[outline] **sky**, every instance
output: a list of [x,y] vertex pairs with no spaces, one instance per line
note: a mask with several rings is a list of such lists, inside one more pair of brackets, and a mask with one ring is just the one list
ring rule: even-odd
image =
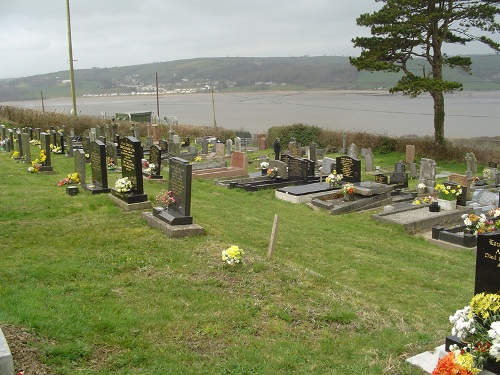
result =
[[[103,68],[204,57],[276,57],[299,56],[359,56],[360,50],[353,47],[351,38],[369,35],[369,29],[356,26],[356,18],[363,13],[372,13],[382,6],[374,0],[176,0],[70,0],[71,29],[74,69]],[[13,78],[69,70],[66,0],[0,0],[0,78]],[[493,53],[491,49],[478,45],[460,49],[460,54]]]

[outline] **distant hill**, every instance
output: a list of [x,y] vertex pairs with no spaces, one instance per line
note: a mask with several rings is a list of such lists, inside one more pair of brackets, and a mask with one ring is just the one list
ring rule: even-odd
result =
[[[385,89],[392,87],[399,77],[399,74],[359,72],[351,66],[347,57],[320,56],[316,57],[306,56],[302,57],[277,57],[259,58],[245,57],[201,58],[118,67],[83,69],[75,70],[75,82],[77,95],[110,95],[130,93],[156,93],[156,72],[158,76],[160,92],[196,92],[214,89],[218,91],[284,90]],[[69,70],[21,78],[0,80],[0,101],[7,101],[39,99],[42,91],[45,98],[70,96]],[[471,75],[458,69],[445,71],[445,78],[463,83],[466,90],[500,90],[500,55],[472,55],[473,65]],[[414,60],[411,68],[418,72],[425,68],[422,61]]]

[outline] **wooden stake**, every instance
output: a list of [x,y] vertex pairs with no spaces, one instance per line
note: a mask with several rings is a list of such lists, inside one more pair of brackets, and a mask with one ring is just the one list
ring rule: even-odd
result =
[[270,241],[268,250],[268,254],[267,256],[270,260],[274,251],[277,234],[278,228],[279,218],[277,214],[276,215],[275,213],[273,226]]

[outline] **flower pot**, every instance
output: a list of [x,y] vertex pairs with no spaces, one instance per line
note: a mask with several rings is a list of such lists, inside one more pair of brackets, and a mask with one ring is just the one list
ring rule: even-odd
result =
[[455,210],[457,205],[457,200],[450,200],[438,199],[438,203],[442,210],[447,211]]
[[263,168],[262,167],[261,172],[263,176],[267,175],[267,168]]
[[426,188],[418,188],[417,191],[418,195],[424,195],[426,191]]
[[344,194],[344,200],[347,201],[353,201],[354,199],[354,195],[352,194]]

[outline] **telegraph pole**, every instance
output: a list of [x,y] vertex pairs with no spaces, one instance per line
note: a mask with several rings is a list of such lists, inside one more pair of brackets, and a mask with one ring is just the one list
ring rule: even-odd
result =
[[213,121],[214,127],[217,127],[216,118],[215,110],[214,95],[214,86],[212,83],[211,88],[212,105],[213,113]]
[[71,91],[72,97],[73,115],[76,116],[77,114],[76,102],[75,83],[74,76],[73,61],[72,45],[71,34],[70,11],[69,0],[66,0],[67,19],[68,39],[69,62],[70,66],[70,73]]

